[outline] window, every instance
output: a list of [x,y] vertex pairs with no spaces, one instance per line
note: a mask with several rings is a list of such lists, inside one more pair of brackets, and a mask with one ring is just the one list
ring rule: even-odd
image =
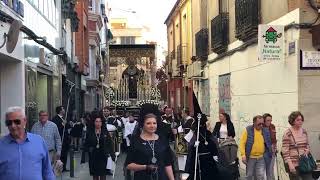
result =
[[209,80],[202,80],[201,83],[201,106],[203,113],[207,115],[208,116],[210,116],[210,98],[207,97],[210,97],[210,91]]
[[34,6],[37,8],[40,8],[38,7],[39,5],[39,0],[34,0],[32,1]]
[[102,15],[106,15],[105,6],[105,4],[101,4],[100,7],[101,5],[101,13]]
[[44,4],[43,0],[39,0],[39,10],[43,15],[44,9]]
[[44,16],[46,20],[52,24],[54,26],[56,26],[56,17],[57,13],[56,4],[56,0],[28,0],[33,6],[34,8],[38,10],[38,12]]
[[127,36],[125,37],[121,37],[121,44],[135,44],[135,37],[131,36]]
[[47,2],[48,4],[47,8],[48,6],[47,17],[52,23],[53,21],[52,22],[52,17],[53,5],[52,0],[48,0]]
[[219,0],[219,13],[224,13],[228,12],[228,7],[229,9],[228,5],[228,2],[230,1],[226,0]]
[[96,68],[95,57],[95,48],[91,46],[90,45],[89,52],[89,57],[90,55],[89,61],[90,71],[90,75],[91,79],[96,79],[96,70],[95,66]]
[[89,0],[88,7],[89,12],[90,11],[94,11],[94,0]]

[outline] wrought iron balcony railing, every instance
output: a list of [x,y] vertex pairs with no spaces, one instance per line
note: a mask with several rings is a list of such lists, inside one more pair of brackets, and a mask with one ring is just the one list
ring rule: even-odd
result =
[[196,46],[196,56],[202,60],[207,60],[208,54],[208,30],[207,28],[203,28],[195,34]]
[[171,60],[176,58],[175,50],[174,50],[172,52],[171,50],[170,58],[171,56]]
[[177,59],[177,66],[178,68],[181,64],[182,66],[182,46],[180,43],[177,47],[177,57],[176,55]]
[[236,25],[236,38],[245,41],[252,38],[253,37],[257,36],[258,31],[258,27],[260,20],[260,0],[235,0],[235,5]]
[[226,51],[229,43],[229,17],[228,13],[220,13],[220,14],[211,20],[211,47],[212,51],[218,54],[219,54]]
[[172,73],[172,63],[171,59],[169,55],[168,56],[167,54],[166,59],[167,72],[170,76]]

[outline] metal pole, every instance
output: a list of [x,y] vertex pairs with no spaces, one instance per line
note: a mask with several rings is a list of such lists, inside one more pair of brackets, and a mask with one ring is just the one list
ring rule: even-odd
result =
[[74,146],[72,143],[70,150],[70,177],[74,177],[74,171],[75,167],[74,169],[75,164],[74,157]]
[[[67,120],[69,108],[70,101],[72,89],[74,88],[75,84],[71,82],[68,82],[72,84],[71,85],[68,95],[69,93],[69,95],[67,103],[66,111],[64,121],[65,122],[67,123]],[[72,170],[71,167],[72,165],[73,167],[73,152],[72,155],[71,157],[71,151],[70,154],[70,177],[74,177],[74,170],[72,166]],[[65,131],[66,123],[64,126],[62,138],[62,144],[63,144],[65,136]],[[72,146],[70,152],[71,150],[74,151],[73,150]]]
[[[195,143],[196,150],[195,159],[194,175],[194,180],[196,180],[197,172],[198,155],[199,140],[200,128],[200,122],[202,115],[199,113],[198,112],[197,119],[198,117],[198,121],[197,128],[198,126],[197,131],[197,139]],[[201,176],[201,174],[198,175]]]
[[170,100],[169,93],[169,80],[168,79],[166,80],[167,84],[166,90],[167,92],[167,105],[170,106],[169,104]]
[[277,153],[279,152],[276,152],[275,155],[277,168],[277,176],[278,180],[280,180],[280,176],[279,171],[280,173],[279,168],[278,158]]

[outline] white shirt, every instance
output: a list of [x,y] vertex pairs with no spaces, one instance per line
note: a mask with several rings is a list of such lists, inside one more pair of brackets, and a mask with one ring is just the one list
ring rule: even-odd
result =
[[107,130],[110,132],[116,131],[117,130],[116,126],[115,126],[111,124],[106,124]]
[[126,138],[127,146],[130,146],[130,138],[129,140],[128,135],[132,134],[136,126],[137,122],[138,121],[134,121],[133,123],[128,122],[125,124],[125,128],[124,137]]
[[129,117],[125,118],[127,117],[122,117],[121,119],[124,125],[127,124],[125,123],[129,121]]
[[227,138],[228,136],[227,124],[221,124],[220,131],[220,138]]

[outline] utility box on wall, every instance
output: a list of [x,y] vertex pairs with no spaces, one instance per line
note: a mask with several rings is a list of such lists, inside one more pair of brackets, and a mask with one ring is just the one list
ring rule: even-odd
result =
[[319,51],[320,47],[320,24],[313,26],[311,30],[310,31],[312,35],[312,41],[314,48],[318,49]]

